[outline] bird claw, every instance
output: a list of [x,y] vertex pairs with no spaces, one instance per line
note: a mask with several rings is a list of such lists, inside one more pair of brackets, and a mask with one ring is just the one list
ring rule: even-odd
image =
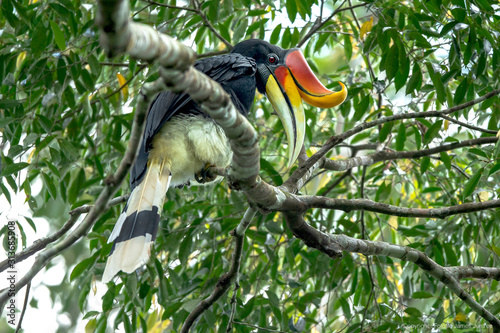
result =
[[199,172],[195,173],[194,177],[197,182],[201,184],[212,182],[217,178],[217,176],[213,174],[210,170],[211,167],[215,166],[207,163],[204,168],[202,168]]

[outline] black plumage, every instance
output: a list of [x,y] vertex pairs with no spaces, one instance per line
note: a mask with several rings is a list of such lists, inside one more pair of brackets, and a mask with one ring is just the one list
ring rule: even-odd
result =
[[[224,55],[198,60],[194,65],[195,68],[219,83],[230,96],[233,103],[240,113],[247,116],[251,108],[254,98],[256,86],[255,74],[256,72],[256,62],[251,58],[243,56],[237,53],[231,53]],[[130,185],[132,190],[141,182],[146,171],[149,153],[154,136],[159,132],[165,122],[169,121],[174,115],[201,115],[206,116],[197,104],[185,93],[179,94],[167,91],[158,94],[152,103],[148,115],[143,140],[136,161],[131,170],[130,179]]]

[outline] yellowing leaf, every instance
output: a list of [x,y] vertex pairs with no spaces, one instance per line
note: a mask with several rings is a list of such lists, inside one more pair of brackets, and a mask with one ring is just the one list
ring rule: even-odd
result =
[[94,318],[89,320],[85,327],[85,332],[87,333],[91,333],[95,332],[95,331],[97,327],[97,320]]
[[16,62],[16,68],[19,69],[26,57],[26,52],[24,51],[25,52],[21,52],[18,56]]
[[500,255],[500,247],[499,247],[492,245],[492,250],[498,255]]
[[31,163],[31,161],[34,155],[35,155],[36,149],[33,149],[30,153],[27,160],[27,163]]
[[465,322],[467,321],[467,318],[464,313],[461,312],[457,314],[455,318],[456,321]]
[[360,36],[361,39],[369,32],[372,30],[373,24],[373,16],[372,16],[369,21],[364,22],[361,27]]
[[118,73],[117,74],[117,78],[121,89],[120,92],[124,101],[126,101],[128,98],[129,94],[128,90],[128,86],[126,83],[127,80],[125,78],[122,74]]
[[448,130],[449,124],[449,120],[445,120],[444,123],[444,130]]
[[147,332],[151,333],[160,333],[165,332],[169,325],[171,321],[168,319],[167,319],[163,321],[157,321],[150,331]]

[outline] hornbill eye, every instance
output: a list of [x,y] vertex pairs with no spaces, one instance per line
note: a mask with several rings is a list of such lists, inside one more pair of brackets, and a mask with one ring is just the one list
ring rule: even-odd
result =
[[277,63],[278,59],[278,57],[274,54],[270,54],[269,53],[268,58],[269,63],[273,64]]

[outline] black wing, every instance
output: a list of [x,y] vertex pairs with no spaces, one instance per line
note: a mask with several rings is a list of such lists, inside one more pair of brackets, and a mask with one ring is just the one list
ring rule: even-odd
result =
[[[219,83],[231,97],[232,101],[235,106],[243,115],[247,115],[252,105],[254,98],[256,86],[255,76],[256,68],[255,60],[234,53],[203,59],[196,62],[194,67]],[[131,190],[140,183],[146,171],[149,152],[153,138],[160,130],[164,123],[175,115],[184,114],[204,114],[196,103],[192,100],[190,96],[184,93],[180,94],[165,91],[159,94],[152,103],[148,115],[145,130],[139,153],[134,165],[131,170],[130,181]]]

